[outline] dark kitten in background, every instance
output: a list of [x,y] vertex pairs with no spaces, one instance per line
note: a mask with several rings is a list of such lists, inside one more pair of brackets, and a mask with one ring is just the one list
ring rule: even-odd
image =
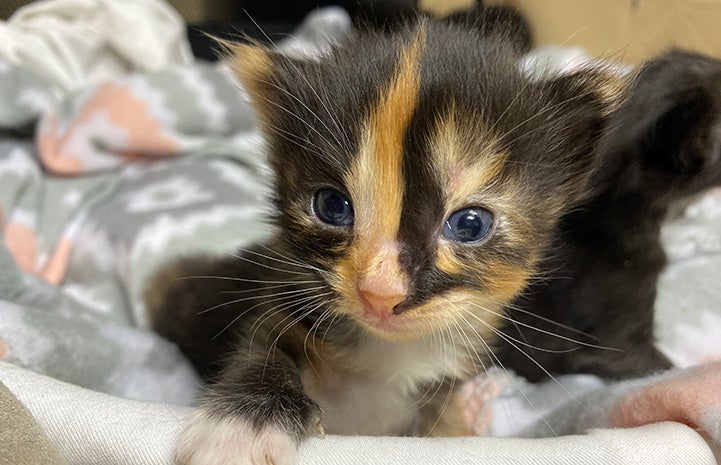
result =
[[[544,350],[523,347],[524,354],[506,340],[499,344],[501,362],[533,381],[544,378],[547,370],[554,373],[586,372],[608,377],[636,376],[671,366],[668,361],[654,346],[653,317],[657,278],[667,262],[660,240],[660,228],[669,216],[705,190],[721,184],[721,61],[689,52],[671,51],[645,64],[636,78],[628,99],[616,115],[599,153],[601,163],[591,182],[593,194],[572,212],[563,217],[541,267],[549,272],[544,278],[533,283],[508,309],[508,316],[514,320],[503,329],[508,335]],[[596,349],[561,339],[558,335],[618,349],[614,351]],[[554,321],[544,322],[538,315]],[[586,339],[579,331],[592,336]],[[543,333],[528,326],[552,333]]]
[[588,196],[590,180],[598,166],[598,144],[626,93],[627,82],[603,70],[584,70],[568,75],[532,81],[519,70],[518,59],[524,45],[512,31],[519,23],[418,20],[392,31],[359,33],[321,59],[295,59],[249,45],[231,46],[234,68],[252,97],[267,140],[269,159],[275,173],[273,233],[266,241],[230,257],[188,259],[165,271],[147,293],[156,331],[178,344],[209,384],[198,409],[180,439],[176,461],[181,464],[292,464],[299,440],[324,428],[335,434],[386,434],[467,435],[456,397],[458,386],[494,362],[493,348],[503,325],[505,309],[536,276],[547,274],[541,262],[556,233],[559,221]]

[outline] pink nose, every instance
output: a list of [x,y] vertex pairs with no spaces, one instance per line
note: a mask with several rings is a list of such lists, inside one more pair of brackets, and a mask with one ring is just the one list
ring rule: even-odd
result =
[[366,309],[378,314],[392,314],[394,307],[404,301],[407,295],[402,294],[397,294],[381,295],[368,291],[360,290],[359,288],[361,299]]

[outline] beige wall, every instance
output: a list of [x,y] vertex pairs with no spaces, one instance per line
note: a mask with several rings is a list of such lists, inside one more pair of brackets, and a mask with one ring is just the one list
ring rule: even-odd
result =
[[[721,58],[721,0],[486,0],[491,3],[515,6],[529,19],[538,45],[557,44],[582,46],[594,55],[615,57],[630,62],[641,61],[672,46],[688,48]],[[440,12],[446,12],[472,4],[473,0],[421,0],[421,4],[427,9]]]
[[473,4],[475,0],[419,0],[419,7],[423,10],[432,12],[441,15],[447,14],[451,12],[466,8]]

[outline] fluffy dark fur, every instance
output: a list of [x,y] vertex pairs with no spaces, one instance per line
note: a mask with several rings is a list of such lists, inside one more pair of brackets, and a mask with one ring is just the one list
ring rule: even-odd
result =
[[[513,31],[501,14],[486,23],[419,21],[392,31],[360,34],[319,60],[294,59],[246,45],[234,47],[235,69],[252,96],[267,138],[269,158],[276,176],[272,238],[232,257],[188,259],[165,271],[147,293],[156,331],[177,343],[210,385],[180,441],[176,461],[183,464],[246,463],[291,463],[297,442],[325,425],[333,433],[457,435],[467,433],[453,399],[459,384],[494,361],[490,346],[501,347],[499,328],[511,335],[514,327],[504,327],[504,311],[536,328],[545,323],[513,308],[535,313],[591,334],[593,344],[641,348],[635,361],[613,359],[615,352],[586,350],[566,355],[530,354],[553,372],[584,371],[624,376],[668,365],[652,346],[651,317],[655,279],[664,259],[658,244],[658,227],[669,202],[717,181],[707,173],[718,172],[718,147],[710,158],[682,147],[718,143],[701,123],[676,124],[679,102],[673,96],[658,118],[633,118],[643,108],[659,66],[661,78],[675,68],[662,60],[647,67],[637,81],[633,97],[618,111],[627,94],[627,82],[599,69],[536,81],[526,78],[515,62],[528,43]],[[461,244],[440,237],[449,214],[469,206],[487,209],[495,215],[493,232],[479,243]],[[313,207],[314,196],[325,187],[344,192],[354,205],[354,223],[341,227],[323,224]],[[660,155],[656,150],[658,127],[677,129],[679,148]],[[501,351],[508,365],[533,378],[533,365],[509,351]],[[559,341],[524,329],[523,336],[539,347],[555,348]],[[393,304],[371,304],[365,294],[394,298]],[[603,299],[614,299],[625,307],[609,311]],[[634,345],[618,339],[620,331],[638,338]],[[669,182],[678,186],[679,195],[665,195]],[[553,324],[547,330],[564,335],[564,329]],[[638,296],[624,279],[634,279]]]
[[[671,51],[644,65],[636,78],[630,97],[617,115],[599,153],[602,163],[592,181],[593,195],[573,212],[564,217],[542,267],[551,271],[546,279],[537,281],[513,304],[520,309],[509,308],[509,316],[522,323],[568,337],[618,349],[613,351],[583,347],[523,326],[508,324],[504,331],[515,338],[548,350],[574,350],[565,354],[545,352],[522,347],[536,362],[553,373],[587,372],[609,377],[630,377],[668,368],[670,362],[654,347],[653,314],[657,278],[667,262],[660,240],[660,228],[668,217],[703,191],[721,184],[721,62],[701,55],[682,51]],[[501,358],[504,363],[530,379],[536,380],[547,376],[542,369],[510,344],[502,344]],[[536,314],[575,329],[569,331],[558,324],[541,321]]]

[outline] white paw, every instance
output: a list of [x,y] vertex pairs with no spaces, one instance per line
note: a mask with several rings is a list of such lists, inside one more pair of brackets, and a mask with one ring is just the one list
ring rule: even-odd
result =
[[294,465],[297,448],[296,441],[288,434],[275,427],[266,427],[259,430],[251,426],[248,422],[238,418],[215,418],[199,410],[193,417],[181,435],[176,448],[175,465]]

